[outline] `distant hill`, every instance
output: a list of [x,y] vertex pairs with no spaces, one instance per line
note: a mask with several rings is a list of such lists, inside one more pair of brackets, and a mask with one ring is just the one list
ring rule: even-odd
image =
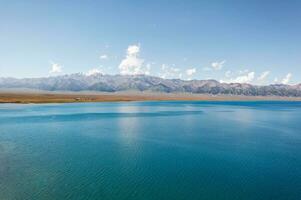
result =
[[22,79],[10,78],[0,78],[0,88],[5,89],[21,88],[36,89],[50,91],[99,91],[106,92],[129,91],[142,91],[161,92],[168,93],[179,92],[194,93],[219,95],[217,94],[232,95],[261,96],[276,96],[301,97],[301,84],[295,85],[273,84],[275,85],[260,86],[248,84],[232,83],[221,83],[215,80],[195,80],[165,79],[157,77],[144,75],[110,75],[96,74],[88,76],[84,74],[78,73],[79,74],[74,74],[40,78],[26,78]]

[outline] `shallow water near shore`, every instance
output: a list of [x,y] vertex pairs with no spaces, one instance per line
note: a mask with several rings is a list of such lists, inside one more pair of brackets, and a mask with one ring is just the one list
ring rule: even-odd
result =
[[0,104],[0,200],[13,200],[36,199],[42,200],[59,199],[120,199],[216,199],[220,200],[233,199],[278,199],[293,200],[301,199],[301,102],[197,102],[181,101],[173,102],[164,101],[158,102],[100,103],[46,104]]

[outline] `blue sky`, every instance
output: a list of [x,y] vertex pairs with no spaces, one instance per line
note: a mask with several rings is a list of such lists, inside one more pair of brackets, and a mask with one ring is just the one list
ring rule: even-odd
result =
[[246,82],[255,84],[286,83],[292,84],[301,82],[301,1],[287,1],[273,0],[258,1],[254,0],[244,1],[223,0],[215,1],[199,1],[195,0],[179,1],[156,0],[150,1],[113,1],[29,1],[0,0],[0,77],[37,77],[82,72],[88,74],[99,72],[111,74],[137,74],[144,73],[167,78],[198,79],[214,79],[226,82]]

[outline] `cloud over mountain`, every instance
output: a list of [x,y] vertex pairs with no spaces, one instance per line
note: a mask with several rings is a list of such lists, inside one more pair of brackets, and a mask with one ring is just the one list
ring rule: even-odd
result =
[[143,69],[142,65],[144,61],[143,59],[139,58],[140,48],[140,46],[136,45],[132,45],[128,46],[125,58],[122,60],[119,66],[120,73],[124,75],[129,75],[144,74],[145,72]]
[[62,71],[62,66],[57,63],[55,63],[51,62],[51,70],[49,72],[50,74],[61,73]]
[[289,73],[282,79],[281,83],[284,84],[288,84],[289,83],[292,76],[292,75],[293,74]]
[[217,62],[213,62],[211,65],[211,67],[215,70],[221,70],[222,69],[224,64],[225,64],[226,61],[224,60],[225,61]]

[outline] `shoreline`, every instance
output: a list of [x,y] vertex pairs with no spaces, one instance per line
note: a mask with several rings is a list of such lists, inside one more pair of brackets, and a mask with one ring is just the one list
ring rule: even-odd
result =
[[198,94],[182,93],[161,93],[139,92],[120,92],[116,93],[94,92],[59,92],[37,91],[30,92],[24,91],[0,91],[0,103],[11,103],[24,104],[35,103],[39,104],[48,103],[68,103],[91,102],[119,102],[142,101],[301,101],[301,97],[289,97],[267,96],[259,96],[219,95]]

